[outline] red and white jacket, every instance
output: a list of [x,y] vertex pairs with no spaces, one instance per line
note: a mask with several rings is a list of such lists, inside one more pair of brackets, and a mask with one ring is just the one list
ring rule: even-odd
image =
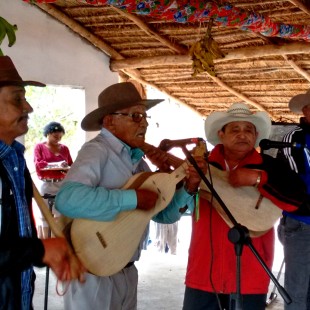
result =
[[[199,201],[199,220],[193,213],[192,228],[192,233],[186,277],[185,282],[186,286],[204,291],[221,293],[225,294],[236,293],[236,258],[234,244],[229,241],[228,234],[230,228],[208,201],[200,196]],[[263,155],[254,150],[240,163],[236,169],[243,167],[262,170],[262,177],[258,189],[262,195],[268,198],[281,209],[292,212],[300,208],[307,208],[305,187],[301,179],[280,161],[267,155]],[[241,294],[267,294],[270,280],[267,274],[249,247],[245,245],[241,257]],[[251,239],[253,245],[269,268],[272,267],[274,252],[274,228],[259,237]],[[220,169],[225,170],[225,163],[222,151],[224,147],[220,144],[213,149],[208,158],[209,162]]]

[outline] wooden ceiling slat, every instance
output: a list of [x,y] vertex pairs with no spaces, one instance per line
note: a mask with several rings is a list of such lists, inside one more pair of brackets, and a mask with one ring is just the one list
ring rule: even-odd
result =
[[[60,21],[110,57],[110,69],[119,72],[123,79],[131,78],[140,83],[159,89],[170,98],[184,104],[205,116],[216,109],[225,110],[231,103],[243,101],[247,103],[255,110],[266,110],[274,120],[284,119],[290,122],[297,119],[296,115],[290,113],[287,107],[288,102],[292,96],[310,89],[310,41],[287,38],[266,37],[261,34],[223,25],[213,25],[211,35],[225,55],[223,59],[214,59],[216,78],[207,73],[192,76],[192,61],[188,53],[191,46],[205,35],[208,25],[208,21],[201,23],[176,23],[148,16],[128,14],[106,5],[88,5],[76,0],[58,0],[55,4],[46,6],[44,11]],[[305,2],[300,0],[251,0],[247,1],[231,0],[231,5],[246,12],[261,14],[280,24],[302,24],[306,27],[310,25],[310,11]]]

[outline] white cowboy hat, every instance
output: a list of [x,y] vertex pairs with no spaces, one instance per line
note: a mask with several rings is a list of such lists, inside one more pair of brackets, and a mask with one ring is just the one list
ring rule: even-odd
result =
[[291,98],[291,99],[289,102],[289,108],[292,112],[297,113],[302,113],[302,109],[307,105],[310,105],[310,88],[306,93],[297,95]]
[[242,121],[246,121],[252,123],[256,128],[258,134],[255,146],[258,146],[260,140],[264,139],[269,137],[271,130],[271,121],[267,113],[262,111],[253,113],[246,104],[240,103],[235,103],[225,112],[214,112],[210,114],[207,118],[205,122],[205,130],[207,141],[213,145],[220,143],[220,140],[218,135],[218,131],[222,129],[225,125],[231,122]]

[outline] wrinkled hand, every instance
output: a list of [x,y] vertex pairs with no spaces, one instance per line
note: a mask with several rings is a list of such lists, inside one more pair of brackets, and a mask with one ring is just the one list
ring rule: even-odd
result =
[[76,256],[74,256],[72,251],[67,242],[65,238],[50,238],[48,239],[42,239],[45,251],[43,259],[43,263],[47,265],[52,269],[56,276],[60,281],[68,281],[72,280],[77,279],[81,282],[84,282],[84,273],[86,270]]
[[[188,192],[195,192],[197,191],[201,181],[201,178],[194,166],[193,166],[190,164],[189,164],[187,169],[186,170],[186,177],[185,186]],[[195,157],[195,160],[198,166],[202,171],[205,175],[207,172],[207,164],[206,160],[202,157],[198,156],[200,157]]]
[[228,181],[233,187],[247,186],[251,186],[255,185],[258,176],[260,172],[257,170],[245,168],[238,168],[240,169],[236,169],[229,172]]
[[170,172],[170,165],[168,164],[169,156],[167,153],[156,149],[152,149],[150,150],[149,150],[145,153],[147,157],[152,163],[154,165],[162,172]]
[[149,210],[155,207],[156,202],[158,198],[158,194],[152,191],[144,189],[138,189],[136,190],[137,198],[137,209],[145,210]]

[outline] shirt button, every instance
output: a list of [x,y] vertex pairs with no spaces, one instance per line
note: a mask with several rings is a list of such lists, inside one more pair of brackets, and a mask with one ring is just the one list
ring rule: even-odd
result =
[[14,171],[18,171],[18,167],[14,167]]

